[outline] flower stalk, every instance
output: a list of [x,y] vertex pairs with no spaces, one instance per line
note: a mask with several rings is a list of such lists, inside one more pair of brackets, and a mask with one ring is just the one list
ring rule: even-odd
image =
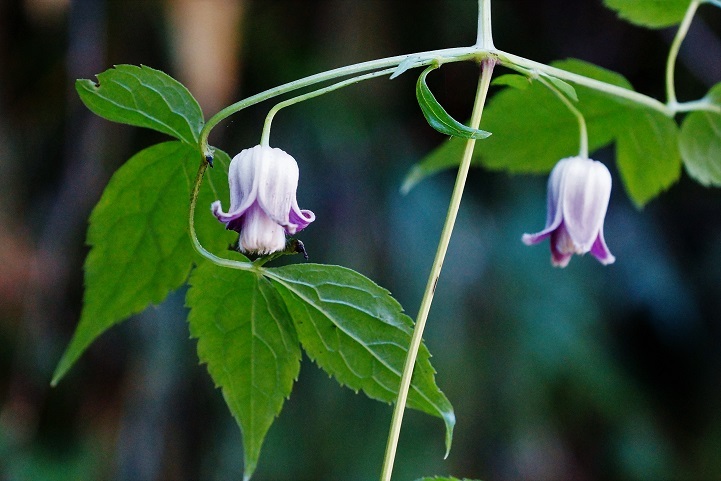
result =
[[[458,171],[456,180],[452,194],[446,219],[442,230],[438,246],[414,328],[400,383],[398,397],[394,407],[381,476],[381,481],[389,481],[391,477],[398,441],[412,376],[423,333],[445,257],[459,209],[470,166],[475,143],[475,139],[468,139]],[[479,80],[470,123],[471,128],[478,130],[494,67],[496,62],[495,58],[488,58],[482,62],[482,70]]]

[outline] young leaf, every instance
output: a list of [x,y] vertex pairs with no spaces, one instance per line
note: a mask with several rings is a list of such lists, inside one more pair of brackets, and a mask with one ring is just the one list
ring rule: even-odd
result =
[[616,11],[620,17],[634,24],[650,28],[662,28],[674,25],[681,22],[687,9],[692,0],[604,0],[604,4],[609,8]]
[[197,351],[200,361],[206,364],[209,372],[217,387],[221,388],[225,400],[242,433],[244,452],[244,479],[249,479],[255,470],[265,436],[289,396],[300,369],[301,352],[296,333],[283,301],[269,281],[257,273],[218,267],[206,262],[196,268],[190,278],[190,288],[187,294],[187,304],[190,309],[189,320],[191,336],[198,339]]
[[[578,125],[576,119],[550,91],[538,82],[533,82],[526,90],[505,89],[492,98],[484,114],[485,124],[495,134],[474,150],[474,165],[482,165],[493,170],[501,169],[516,173],[543,173],[549,171],[560,159],[578,154],[579,142]],[[618,164],[627,192],[639,207],[678,180],[680,169],[678,147],[673,144],[678,134],[674,122],[655,111],[637,106],[626,101],[580,85],[575,85],[579,101],[577,106],[586,119],[589,137],[589,153],[617,140]],[[464,146],[456,139],[450,139],[411,169],[401,189],[406,192],[425,177],[440,170],[458,165]],[[555,67],[628,89],[632,86],[621,75],[578,60],[567,60],[553,63]]]
[[150,147],[136,154],[114,174],[91,215],[87,241],[91,248],[85,263],[85,285],[84,302],[79,324],[54,373],[52,385],[57,383],[91,343],[107,329],[153,303],[159,303],[173,290],[183,284],[189,274],[195,255],[188,236],[187,217],[190,188],[201,157],[196,149],[177,141],[172,141]]
[[576,91],[573,86],[562,80],[558,78],[551,76],[546,75],[545,77],[559,90],[567,97],[573,101],[578,102],[578,97]]
[[624,124],[627,128],[618,129],[616,143],[616,162],[627,192],[636,206],[640,207],[676,182],[680,176],[681,162],[677,141],[678,129],[674,120],[655,111],[633,109],[628,111],[628,119]]
[[426,78],[429,72],[437,68],[436,66],[431,66],[422,72],[418,79],[416,86],[416,93],[418,102],[425,117],[430,126],[442,133],[450,136],[459,137],[466,139],[483,139],[489,137],[492,133],[481,130],[471,128],[464,125],[452,118],[437,101],[428,87],[426,82]]
[[689,175],[703,185],[721,187],[721,114],[710,112],[699,111],[691,113],[684,119],[679,138],[679,146],[685,167]]
[[[539,82],[532,82],[524,89],[504,89],[492,98],[484,113],[484,124],[495,134],[474,149],[474,165],[481,165],[494,170],[506,170],[516,173],[543,173],[548,171],[562,158],[578,154],[579,145],[578,123],[575,117],[551,91]],[[626,118],[624,105],[611,101],[609,96],[581,86],[575,87],[579,101],[577,106],[584,114],[589,132],[589,147],[591,152],[611,142],[618,126],[625,127]],[[458,165],[464,146],[458,139],[451,139],[432,152],[411,170],[404,183],[402,190],[407,192],[418,182],[427,176],[444,169]],[[626,88],[632,88],[627,80],[618,74],[579,60],[566,60],[552,63],[553,66]]]
[[[411,319],[402,312],[402,308],[388,292],[357,272],[337,266],[302,264],[264,270],[266,275],[271,279],[283,298],[296,327],[299,338],[307,354],[340,383],[356,390],[361,389],[371,398],[387,402],[395,402],[413,327]],[[425,346],[421,346],[416,364],[407,406],[444,419],[446,430],[446,448],[450,449],[455,418],[452,406],[434,382],[435,372],[430,363],[430,354]]]
[[80,97],[87,107],[96,114],[111,121],[149,128],[165,133],[191,145],[197,144],[199,133],[204,123],[202,112],[198,103],[183,85],[165,73],[146,66],[140,67],[132,65],[119,65],[98,75],[98,84],[86,79],[76,80],[76,89]]

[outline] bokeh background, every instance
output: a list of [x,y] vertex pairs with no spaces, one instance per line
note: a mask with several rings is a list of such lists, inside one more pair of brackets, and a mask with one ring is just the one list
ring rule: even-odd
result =
[[[390,55],[473,44],[476,26],[476,0],[420,0],[413,2],[370,0],[1,0],[0,5],[0,480],[238,480],[242,471],[242,443],[238,429],[197,356],[186,325],[183,290],[102,335],[56,389],[48,387],[51,373],[74,329],[81,309],[87,218],[113,171],[135,152],[164,138],[158,133],[109,123],[92,115],[78,100],[72,83],[121,63],[144,64],[163,70],[184,82],[200,101],[207,118],[228,103],[279,84],[334,67]],[[606,239],[618,262],[604,268],[591,257],[575,258],[565,270],[551,268],[547,245],[528,248],[520,242],[521,233],[539,231],[545,219],[545,178],[473,170],[426,332],[439,384],[455,406],[458,421],[452,453],[443,461],[443,425],[438,419],[411,411],[406,415],[395,470],[399,481],[437,473],[488,480],[721,479],[721,191],[700,186],[683,175],[680,182],[639,212],[627,199],[614,168],[612,148],[594,155],[611,167],[616,185],[606,221]],[[319,219],[301,235],[314,262],[339,264],[356,269],[392,291],[411,316],[415,316],[444,216],[454,177],[451,171],[426,180],[404,197],[398,190],[409,168],[444,139],[426,124],[413,97],[416,72],[357,85],[282,111],[274,123],[273,144],[292,153],[301,166],[299,202]],[[344,389],[305,358],[294,392],[268,435],[254,480],[362,480],[378,478],[392,407]],[[576,57],[625,74],[637,89],[663,99],[663,66],[673,30],[648,31],[620,21],[598,1],[493,0],[495,44],[502,49],[540,61]],[[721,78],[721,9],[703,5],[682,50],[678,70],[679,99],[696,99]],[[430,79],[436,96],[455,118],[468,118],[477,76],[474,65],[447,65]],[[236,115],[214,130],[210,142],[232,153],[258,143],[263,117],[272,104],[265,103]]]

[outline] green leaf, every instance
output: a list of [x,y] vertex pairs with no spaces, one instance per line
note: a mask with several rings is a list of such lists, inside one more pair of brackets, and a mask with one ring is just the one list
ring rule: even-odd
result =
[[471,128],[464,125],[452,118],[437,101],[428,87],[426,82],[426,78],[429,72],[437,68],[437,66],[431,66],[422,72],[418,79],[416,86],[416,93],[418,102],[425,117],[430,126],[436,130],[446,135],[468,139],[483,139],[489,137],[492,133],[481,130]]
[[[482,165],[493,170],[505,170],[516,173],[546,173],[562,158],[577,155],[579,148],[578,124],[576,118],[551,91],[539,82],[533,82],[525,89],[504,89],[491,99],[483,115],[484,125],[495,134],[474,149],[474,166]],[[589,133],[589,147],[591,152],[612,142],[615,129],[626,121],[625,106],[612,101],[612,97],[579,85],[575,88],[579,101],[578,107],[585,116]],[[462,141],[451,139],[432,152],[411,170],[405,180],[401,191],[407,192],[422,179],[438,171],[458,165],[464,146]],[[567,60],[552,63],[555,67],[626,88],[632,88],[627,80],[618,74],[579,60]]]
[[197,102],[183,85],[163,72],[145,66],[141,67],[130,65],[119,65],[98,75],[98,84],[86,79],[76,80],[76,89],[80,97],[87,107],[96,114],[111,121],[153,129],[165,133],[191,145],[197,145],[199,133],[204,123],[202,112]]
[[[178,141],[156,144],[136,154],[114,174],[91,215],[87,241],[91,248],[85,263],[85,285],[84,302],[79,324],[53,376],[52,385],[57,383],[92,342],[111,326],[144,309],[150,304],[156,304],[185,282],[196,257],[189,239],[187,214],[189,194],[202,155],[195,149]],[[201,190],[201,201],[209,207],[213,195],[208,186]],[[224,229],[207,210],[207,215],[215,221],[221,233]]]
[[558,78],[544,74],[544,78],[548,79],[551,83],[567,97],[576,102],[578,102],[578,97],[576,91],[573,86],[562,80]]
[[679,179],[681,168],[681,161],[677,142],[678,128],[674,120],[659,113],[648,109],[640,110],[634,109],[628,111],[628,120],[623,123],[626,127],[618,130],[616,142],[616,159],[618,168],[628,194],[637,207],[641,207],[650,200],[669,187]]
[[721,114],[703,111],[689,113],[683,122],[679,139],[679,146],[687,174],[703,185],[721,187]]
[[529,78],[521,75],[515,74],[504,74],[493,79],[491,84],[495,86],[506,86],[516,88],[522,90],[526,90],[531,83]]
[[681,22],[692,0],[604,0],[605,5],[609,8],[616,11],[620,17],[630,22],[640,26],[651,28],[662,28],[678,24]]
[[[493,97],[484,113],[484,125],[495,134],[474,149],[473,165],[480,165],[493,170],[506,170],[513,173],[546,173],[562,158],[577,155],[579,147],[579,133],[576,119],[555,95],[538,82],[533,82],[526,90],[505,89]],[[643,205],[678,179],[680,170],[680,159],[676,145],[677,129],[673,120],[655,111],[577,84],[575,88],[579,101],[577,107],[584,115],[588,128],[590,153],[617,140],[617,162],[627,192],[637,206]],[[409,172],[402,187],[402,192],[407,192],[422,179],[440,170],[458,165],[464,146],[458,139],[451,139],[432,152]],[[552,63],[555,67],[631,90],[631,85],[623,76],[588,63],[573,59]]]
[[206,364],[209,372],[217,387],[221,388],[225,401],[242,432],[244,452],[244,479],[249,479],[255,470],[265,436],[289,396],[300,369],[301,352],[296,333],[283,301],[269,281],[258,273],[224,268],[205,262],[192,271],[187,299],[191,336],[198,339],[197,351],[200,361]]
[[[413,321],[404,314],[400,305],[387,291],[360,274],[344,267],[306,264],[264,270],[266,275],[271,279],[283,298],[296,327],[299,338],[307,354],[340,383],[356,390],[362,390],[371,398],[387,402],[395,402],[413,327]],[[452,406],[434,382],[435,372],[430,362],[428,349],[423,345],[419,351],[408,399],[408,406],[443,419],[446,429],[446,449],[450,449],[455,418]]]

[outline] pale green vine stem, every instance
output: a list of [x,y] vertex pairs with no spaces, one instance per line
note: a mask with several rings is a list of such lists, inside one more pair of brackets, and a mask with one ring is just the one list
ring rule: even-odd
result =
[[206,162],[202,162],[197,173],[190,199],[189,218],[189,232],[194,249],[203,257],[213,263],[222,267],[244,270],[250,270],[254,269],[253,264],[219,257],[206,250],[199,241],[197,235],[194,224],[195,212],[198,197],[204,174],[208,165]]
[[687,10],[672,42],[667,59],[666,70],[666,82],[667,104],[670,109],[677,112],[678,104],[675,89],[675,67],[680,47],[687,34],[694,16],[702,0],[693,0],[689,5]]
[[477,39],[476,45],[477,47],[489,50],[495,50],[492,34],[491,9],[491,0],[479,0]]
[[[381,481],[390,481],[404,412],[413,372],[424,329],[449,243],[459,208],[472,158],[475,140],[469,138],[460,164],[447,215],[441,234],[438,246],[414,328],[399,387],[399,394],[394,407],[381,477]],[[478,84],[470,125],[474,130],[479,128],[481,118],[495,62],[493,58],[482,61],[482,71]]]
[[281,102],[274,106],[267,114],[261,138],[261,145],[265,146],[269,146],[269,139],[272,121],[277,112],[281,109],[295,104],[336,90],[362,81],[393,73],[396,69],[396,67],[386,69],[369,73],[348,79],[320,89],[289,99]]
[[574,115],[578,121],[579,129],[579,156],[584,159],[588,158],[588,137],[586,121],[584,116],[568,98],[557,88],[551,82],[539,75],[536,79],[554,93]]

